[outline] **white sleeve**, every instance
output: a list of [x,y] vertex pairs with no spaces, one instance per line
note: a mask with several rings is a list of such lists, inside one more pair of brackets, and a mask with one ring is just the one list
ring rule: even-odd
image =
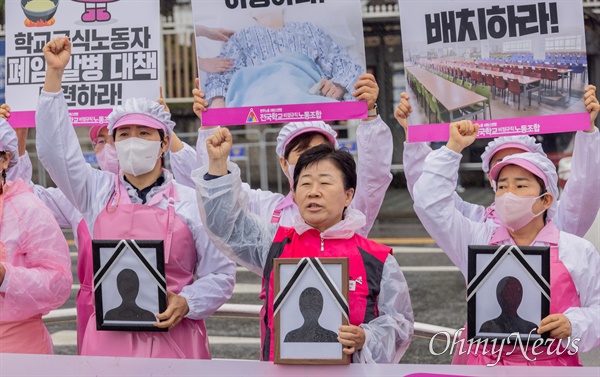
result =
[[[432,150],[425,142],[411,143],[404,143],[404,144],[403,160],[404,172],[406,177],[409,193],[414,200],[413,190],[415,184],[420,177],[423,171],[423,167],[426,157]],[[464,201],[454,190],[453,197],[456,207],[466,218],[479,222],[483,222],[485,217],[485,207]]]
[[421,142],[410,143],[404,142],[403,161],[404,172],[407,182],[407,187],[410,195],[414,200],[413,192],[414,186],[421,175],[423,171],[423,165],[427,156],[432,150],[430,146],[427,143]]
[[[242,181],[241,191],[242,190],[247,198],[247,208],[250,212],[259,216],[264,219],[266,219],[270,222],[274,211],[281,202],[285,199],[284,195],[258,189],[251,189],[250,185]],[[207,129],[200,128],[198,132],[198,137],[196,145],[196,165],[198,168],[208,165],[208,155],[206,149],[206,140],[215,130],[215,128]],[[195,183],[193,183],[193,187],[196,188]]]
[[191,284],[184,287],[179,294],[186,299],[190,311],[185,317],[192,319],[204,319],[209,317],[231,297],[235,283],[236,267],[235,263],[219,252],[206,233],[205,229],[201,222],[197,207],[194,190],[189,190],[189,194],[183,190],[178,190],[181,198],[186,199],[186,214],[189,219],[188,225],[194,237],[197,255],[195,275],[197,279]]
[[170,152],[170,162],[171,168],[175,181],[178,183],[191,188],[195,188],[195,184],[191,178],[191,172],[197,168],[198,168],[196,160],[197,160],[196,151],[191,146],[184,142],[182,142],[184,147],[179,152]]
[[72,229],[76,231],[78,224],[73,224],[72,220],[77,217],[81,218],[77,210],[73,205],[62,193],[58,188],[45,188],[39,185],[34,185],[33,187],[36,195],[51,211],[61,229]]
[[448,256],[454,264],[458,267],[465,277],[467,276],[467,268],[468,244],[488,244],[495,227],[468,219],[457,209],[453,197],[457,181],[459,165],[462,155],[444,147],[431,152],[427,157],[423,166],[423,173],[416,183],[414,190],[414,209],[425,228],[438,245]]
[[366,338],[362,350],[357,351],[355,361],[370,363],[398,363],[406,351],[411,341],[414,330],[414,318],[407,284],[403,274],[397,262],[393,256],[389,255],[386,260],[383,268],[380,293],[377,300],[379,316],[368,323],[359,325],[365,332]]
[[241,189],[247,196],[247,207],[248,211],[271,223],[271,221],[273,214],[277,207],[285,198],[282,194],[265,191],[258,189],[251,189],[247,183],[242,183]]
[[600,254],[595,249],[592,244],[583,239],[569,242],[565,239],[563,243],[562,241],[565,237],[565,233],[561,231],[561,239],[560,243],[561,251],[565,248],[570,248],[570,252],[569,260],[565,260],[561,257],[570,273],[579,294],[580,302],[580,308],[573,307],[568,309],[563,313],[570,321],[572,328],[571,340],[579,339],[577,345],[580,352],[586,352],[600,346],[600,277],[597,272],[600,271]]
[[367,224],[356,232],[366,238],[376,219],[384,199],[387,190],[392,180],[391,168],[393,148],[393,139],[391,131],[379,116],[371,121],[361,121],[357,131],[357,149],[358,153],[357,174],[357,186],[351,206],[365,214]]
[[198,136],[196,144],[196,166],[199,168],[208,165],[209,160],[207,151],[206,146],[206,141],[210,135],[214,132],[216,128],[204,129],[200,128],[198,131]]
[[228,257],[257,274],[261,274],[273,240],[279,226],[247,211],[247,197],[241,186],[240,172],[237,166],[229,161],[228,169],[231,173],[221,177],[206,181],[204,177],[208,170],[208,166],[201,167],[192,173],[192,177],[196,184],[196,192],[201,218],[207,232],[218,249]]
[[486,208],[484,206],[464,201],[456,191],[454,191],[453,196],[454,201],[457,209],[462,215],[471,220],[475,222],[485,222],[485,212]]
[[559,230],[582,237],[586,234],[594,222],[600,208],[600,133],[596,127],[593,133],[587,133],[579,130],[576,134],[570,174],[564,190],[558,203],[557,213],[553,220]]
[[32,181],[32,164],[29,156],[26,151],[25,154],[19,157],[18,162],[14,167],[7,172],[7,181],[15,181],[20,178],[26,183]]
[[114,186],[114,174],[92,168],[85,160],[74,129],[70,121],[67,104],[62,91],[51,93],[43,91],[40,93],[36,112],[36,145],[40,161],[58,187],[67,198],[81,213],[96,212],[107,203]]

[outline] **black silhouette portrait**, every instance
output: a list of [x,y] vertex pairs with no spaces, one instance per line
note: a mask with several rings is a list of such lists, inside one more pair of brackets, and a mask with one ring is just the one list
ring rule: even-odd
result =
[[528,334],[533,329],[539,327],[534,323],[530,322],[520,317],[517,312],[523,297],[523,288],[521,283],[516,277],[508,276],[500,280],[497,286],[496,293],[498,302],[502,312],[497,318],[484,322],[480,329],[480,332],[499,333],[512,333],[516,332],[524,334]]
[[320,326],[318,321],[323,309],[323,297],[320,291],[312,287],[308,287],[300,294],[299,305],[300,311],[304,319],[304,323],[300,328],[290,331],[285,337],[284,342],[296,342],[323,343],[338,342],[337,337],[337,333],[326,329]]
[[108,311],[105,316],[105,320],[136,321],[157,321],[153,313],[140,307],[136,304],[136,300],[139,290],[139,279],[137,274],[131,269],[123,269],[118,275],[116,280],[118,291],[122,299],[122,303],[117,307]]

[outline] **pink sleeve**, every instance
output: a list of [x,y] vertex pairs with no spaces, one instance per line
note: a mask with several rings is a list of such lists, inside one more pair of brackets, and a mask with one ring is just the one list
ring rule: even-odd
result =
[[26,319],[35,315],[44,314],[59,307],[69,298],[72,283],[71,262],[68,246],[61,231],[49,210],[43,206],[40,200],[31,193],[27,192],[13,197],[5,202],[4,212],[2,216],[2,222],[11,226],[2,226],[0,230],[0,238],[7,248],[7,261],[3,262],[6,272],[7,284],[0,295],[0,321],[13,321]]

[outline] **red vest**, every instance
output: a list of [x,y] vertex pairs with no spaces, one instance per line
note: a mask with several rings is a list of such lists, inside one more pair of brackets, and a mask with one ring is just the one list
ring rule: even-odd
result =
[[349,279],[357,282],[355,290],[349,292],[350,323],[357,326],[369,322],[378,316],[377,302],[384,263],[387,257],[392,251],[390,247],[376,243],[356,234],[348,239],[321,239],[320,234],[317,230],[311,229],[300,235],[292,228],[280,227],[277,232],[264,265],[262,289],[260,296],[264,303],[261,313],[261,360],[273,361],[274,357],[272,342],[274,336],[273,321],[273,303],[274,299],[273,282],[273,259],[278,258],[301,258],[305,257],[328,258],[334,258],[347,257],[349,262]]

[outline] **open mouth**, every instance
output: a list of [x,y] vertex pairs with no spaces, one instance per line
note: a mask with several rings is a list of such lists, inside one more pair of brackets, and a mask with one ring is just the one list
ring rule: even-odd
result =
[[316,203],[309,203],[307,207],[308,210],[311,211],[317,211],[323,208],[322,206]]

